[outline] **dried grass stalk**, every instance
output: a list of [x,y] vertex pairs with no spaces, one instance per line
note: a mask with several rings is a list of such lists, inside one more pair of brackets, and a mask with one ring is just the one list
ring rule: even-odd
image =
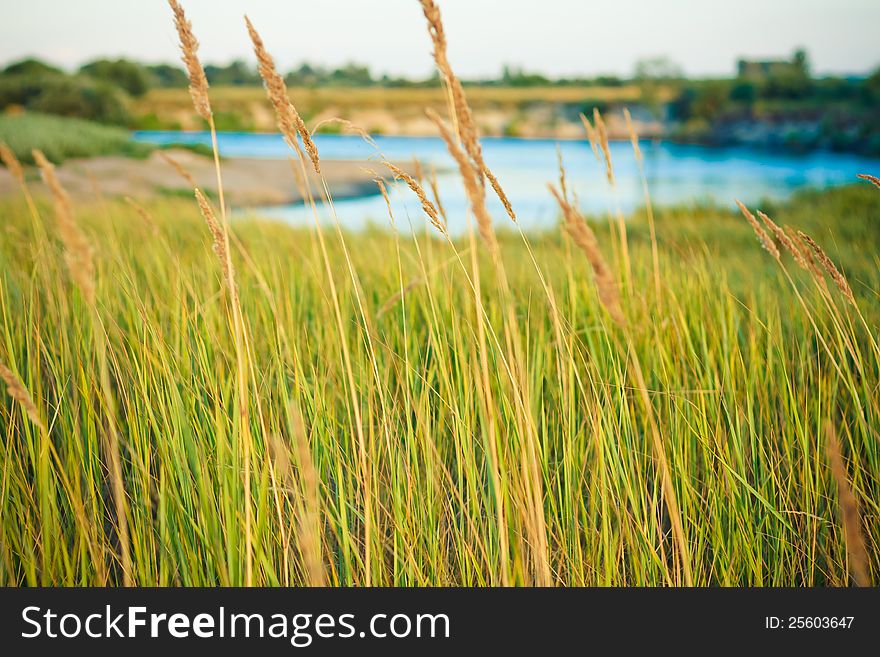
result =
[[150,229],[153,235],[155,236],[159,234],[159,229],[157,224],[149,211],[129,196],[125,196],[124,199],[128,205],[134,209],[144,222]]
[[432,225],[439,230],[442,234],[446,235],[446,228],[439,216],[438,210],[428,198],[422,186],[410,175],[392,163],[384,160],[383,164],[394,174],[396,178],[404,181],[420,200],[423,210],[428,217]]
[[[454,73],[448,60],[446,37],[439,10],[434,0],[420,0],[433,44],[433,54],[437,67],[444,79],[450,95],[455,127],[458,139],[452,139],[449,130],[441,127],[449,151],[458,162],[481,236],[493,254],[499,252],[491,222],[491,218],[485,206],[484,176],[489,179],[491,185],[512,221],[517,222],[515,213],[498,180],[484,162],[479,137],[479,132],[468,104],[460,81]],[[443,124],[430,108],[428,116],[439,125]],[[462,159],[457,151],[462,149],[467,156]]]
[[270,435],[268,443],[269,451],[276,469],[289,489],[300,493],[295,499],[297,537],[303,563],[303,568],[308,586],[326,586],[327,576],[322,557],[320,483],[320,479],[314,464],[303,418],[298,408],[291,403],[290,408],[299,476],[295,478],[295,472],[289,456],[289,449],[278,435]]
[[434,202],[440,214],[444,224],[444,226],[448,226],[448,220],[446,212],[441,200],[437,180],[436,169],[432,164],[430,175],[428,178],[429,185],[431,189]]
[[94,260],[92,247],[75,220],[68,195],[61,185],[56,175],[54,166],[39,149],[33,149],[33,158],[40,169],[42,178],[52,194],[58,228],[58,233],[65,248],[64,255],[71,277],[79,288],[89,305],[94,305],[96,293]]
[[602,157],[599,151],[598,142],[598,136],[594,127],[582,112],[579,116],[584,126],[587,136],[590,145],[595,157],[598,162],[602,163]]
[[5,142],[0,141],[0,161],[2,161],[5,166],[20,185],[24,186],[25,182],[22,166],[12,150]]
[[613,275],[602,254],[594,233],[580,214],[553,185],[547,185],[562,210],[565,221],[565,228],[572,238],[576,246],[584,252],[592,268],[599,298],[613,320],[621,327],[626,327],[626,320],[622,310],[618,287]]
[[557,144],[556,152],[557,158],[557,166],[559,173],[559,184],[562,197],[568,199],[569,197],[567,185],[567,177],[560,145]]
[[438,114],[429,108],[425,111],[428,117],[437,127],[450,153],[458,164],[472,212],[476,218],[478,230],[484,242],[491,253],[496,254],[498,249],[491,218],[486,208],[485,201],[485,190],[474,164],[457,143],[451,131]]
[[185,180],[190,187],[194,189],[198,186],[195,180],[189,171],[175,159],[165,153],[160,151],[158,156],[175,169],[178,174]]
[[29,392],[23,383],[13,371],[2,362],[0,362],[0,377],[6,385],[8,393],[15,401],[19,403],[32,423],[42,432],[42,435],[48,435],[48,430]]
[[318,151],[304,122],[289,97],[283,77],[278,73],[272,58],[268,53],[262,40],[249,18],[245,17],[247,27],[258,62],[258,68],[265,85],[268,96],[275,110],[277,123],[279,128],[287,143],[301,155],[301,151],[297,142],[298,134],[316,172],[320,175],[321,171]]
[[817,279],[822,279],[823,273],[816,260],[810,247],[797,233],[797,231],[789,226],[783,226],[786,233],[801,254],[807,266],[807,268]]
[[414,174],[413,176],[420,184],[424,184],[424,171],[421,162],[415,155],[412,159],[412,162]]
[[376,320],[378,320],[388,312],[402,299],[420,284],[424,281],[421,277],[417,277],[410,281],[403,289],[399,290],[387,299],[376,313]]
[[433,56],[438,69],[445,80],[451,94],[453,107],[456,117],[458,134],[465,151],[477,167],[480,177],[485,168],[478,136],[478,132],[460,81],[454,73],[448,60],[447,51],[447,43],[439,9],[433,0],[420,0],[424,15],[428,23],[428,30],[434,47]]
[[764,223],[800,267],[805,270],[809,271],[809,267],[803,255],[791,239],[782,228],[778,225],[762,211],[758,211],[758,215]]
[[192,24],[186,17],[184,10],[176,0],[167,0],[173,12],[175,25],[178,33],[182,55],[182,60],[186,67],[190,83],[189,90],[195,110],[204,120],[209,121],[212,114],[208,94],[208,82],[203,68],[198,57],[198,50],[199,44],[192,30]]
[[225,237],[223,229],[218,221],[214,212],[210,204],[200,189],[196,188],[194,191],[201,213],[207,224],[212,237],[213,249],[219,260],[223,274],[224,280],[230,291],[234,299],[237,299],[237,292],[235,288],[231,261],[228,257]]
[[632,147],[636,159],[640,164],[643,160],[643,156],[639,144],[639,138],[634,126],[629,109],[628,108],[624,108],[623,112]]
[[377,150],[380,150],[372,136],[363,128],[346,119],[339,117],[329,117],[318,122],[311,130],[311,135],[314,136],[323,126],[327,125],[336,124],[340,125],[344,132],[351,134],[355,134],[359,136],[368,144]]
[[780,254],[778,249],[770,236],[766,232],[748,208],[737,199],[736,203],[743,215],[752,228],[758,239],[762,247],[776,259],[780,260]]
[[498,180],[488,167],[484,163],[483,173],[489,181],[492,187],[505,209],[512,222],[517,223],[517,217],[508,198],[502,188]]
[[602,152],[606,167],[606,174],[609,184],[613,186],[615,181],[606,126],[604,121],[598,108],[594,108],[593,113],[599,145]]
[[854,306],[856,305],[854,295],[850,286],[846,278],[838,269],[819,244],[814,241],[811,237],[802,231],[798,231],[798,235],[805,241],[813,251],[818,261],[822,268],[832,280],[849,303]]
[[869,174],[857,174],[858,178],[865,180],[871,183],[880,189],[880,178]]
[[826,451],[832,475],[837,485],[840,516],[843,527],[846,546],[849,557],[849,570],[857,586],[864,587],[871,586],[868,555],[864,536],[862,530],[862,524],[858,501],[852,490],[836,432],[831,422],[826,422],[825,428],[826,438]]

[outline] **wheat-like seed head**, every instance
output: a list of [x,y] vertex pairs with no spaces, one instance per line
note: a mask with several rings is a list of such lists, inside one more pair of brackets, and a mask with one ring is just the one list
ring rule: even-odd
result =
[[200,189],[196,188],[194,191],[201,213],[207,224],[212,237],[213,249],[220,263],[224,281],[229,288],[234,298],[238,295],[234,283],[233,272],[227,252],[227,244],[224,232],[209,202]]
[[392,209],[390,197],[385,183],[375,172],[371,172],[377,176],[374,180],[385,202],[392,225],[394,225],[394,217]]
[[424,182],[424,171],[421,162],[415,155],[412,159],[413,171],[413,178],[421,184],[425,183]]
[[195,110],[204,120],[209,121],[212,114],[208,94],[208,82],[203,68],[198,57],[198,51],[199,43],[192,30],[192,24],[187,18],[181,5],[175,0],[167,0],[173,12],[175,25],[178,33],[182,55],[182,60],[186,67],[190,81],[189,90]]
[[603,256],[594,233],[580,214],[553,185],[547,185],[562,210],[566,229],[575,244],[586,256],[592,268],[599,298],[613,320],[621,327],[626,327],[626,319],[623,312],[617,284],[612,273]]
[[790,254],[798,265],[803,269],[809,271],[809,267],[803,255],[791,239],[782,228],[778,225],[762,211],[758,211],[758,215],[776,238]]
[[159,234],[158,226],[149,211],[129,196],[125,196],[124,199],[127,204],[134,209],[144,222],[150,229],[153,235],[155,236]]
[[642,162],[643,158],[639,143],[639,138],[637,133],[628,108],[624,108],[623,112],[625,119],[635,157],[638,162]]
[[498,245],[493,228],[492,221],[485,204],[485,189],[481,182],[481,178],[473,163],[458,144],[449,128],[436,112],[428,108],[425,113],[428,117],[437,127],[446,145],[449,152],[458,165],[470,206],[476,220],[479,233],[490,252],[494,255],[498,252]]
[[20,185],[24,186],[25,182],[22,166],[12,150],[5,142],[0,141],[0,159],[12,175]]
[[743,215],[752,228],[758,239],[762,247],[776,259],[780,260],[780,254],[778,249],[773,241],[754,216],[743,203],[736,199],[736,203]]
[[378,145],[369,133],[363,128],[346,119],[339,117],[329,117],[320,121],[312,128],[311,133],[312,137],[317,134],[321,127],[332,124],[338,124],[346,133],[359,135],[368,145],[379,151]]
[[789,226],[783,226],[784,230],[803,258],[808,270],[815,277],[819,279],[823,278],[823,272],[814,258],[812,250],[809,246],[797,233],[797,231]]
[[68,195],[61,185],[56,175],[54,166],[39,149],[33,149],[33,158],[40,169],[43,180],[49,189],[53,199],[59,235],[65,248],[64,254],[70,275],[90,305],[94,305],[96,296],[95,271],[92,247],[75,220]]
[[194,189],[198,186],[195,180],[189,171],[175,159],[165,153],[160,151],[159,156],[167,163],[174,168],[179,175],[187,182],[190,187]]
[[485,166],[479,141],[477,127],[466,99],[463,87],[459,79],[454,73],[448,60],[446,37],[439,9],[433,0],[420,0],[424,15],[428,23],[428,30],[434,47],[433,56],[438,69],[443,76],[451,93],[453,106],[457,121],[457,126],[459,138],[465,151],[473,162],[477,169],[480,185]]
[[590,145],[597,162],[602,163],[602,157],[599,151],[598,144],[598,136],[594,127],[584,113],[580,113],[579,116],[583,124]]
[[819,263],[826,273],[832,280],[849,303],[854,306],[856,305],[854,295],[850,286],[846,278],[838,269],[819,244],[808,235],[802,231],[798,231],[798,234],[814,252]]
[[422,186],[410,175],[392,163],[384,160],[383,164],[394,174],[396,178],[404,181],[420,200],[423,210],[428,217],[432,225],[439,230],[442,234],[446,235],[446,227],[440,218],[437,210],[433,203],[429,200]]
[[855,582],[859,587],[866,587],[871,585],[869,570],[869,560],[862,528],[862,524],[858,501],[850,484],[846,466],[844,462],[838,437],[833,425],[830,421],[825,424],[826,442],[826,451],[832,475],[837,485],[841,522],[843,526],[845,542],[849,556],[849,566]]
[[598,108],[594,108],[593,113],[599,145],[603,155],[606,167],[606,174],[609,184],[613,186],[615,184],[615,180],[606,126],[604,121]]
[[871,183],[880,189],[880,178],[869,174],[857,174],[858,178],[865,180]]
[[265,48],[264,42],[248,17],[244,17],[258,62],[258,68],[265,85],[268,96],[275,110],[277,123],[279,128],[287,143],[301,156],[301,152],[297,140],[298,134],[316,172],[320,175],[321,171],[318,151],[303,120],[290,100],[284,80],[275,67],[274,61]]
[[445,209],[441,201],[437,180],[436,169],[435,165],[431,165],[430,174],[428,178],[429,185],[431,189],[434,202],[439,212],[445,226],[448,226],[448,220]]
[[483,168],[483,172],[502,204],[510,219],[515,223],[517,223],[517,217],[508,198],[496,177],[488,167],[484,163]]
[[557,156],[557,166],[559,173],[559,184],[562,197],[568,199],[567,177],[560,145],[557,144],[556,154]]
[[29,392],[23,383],[13,371],[2,362],[0,362],[0,377],[6,385],[9,395],[20,404],[29,419],[44,435],[48,434],[47,428],[41,417],[39,412]]

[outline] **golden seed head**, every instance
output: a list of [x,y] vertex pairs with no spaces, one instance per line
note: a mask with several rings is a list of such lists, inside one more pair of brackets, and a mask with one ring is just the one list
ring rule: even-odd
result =
[[597,107],[593,109],[594,122],[599,145],[601,149],[606,167],[606,176],[610,185],[614,185],[615,181],[606,125]]
[[283,77],[278,73],[273,60],[266,49],[263,41],[248,17],[245,17],[248,32],[251,39],[258,62],[258,69],[266,87],[267,93],[276,113],[276,122],[287,143],[302,157],[302,153],[297,142],[297,134],[301,140],[315,171],[320,175],[321,171],[318,150],[303,120],[290,100]]
[[764,213],[758,210],[758,214],[764,223],[800,267],[805,270],[809,270],[808,264],[800,251],[785,231]]
[[45,434],[48,434],[47,428],[29,392],[23,383],[13,371],[0,361],[0,377],[6,385],[7,391],[12,398],[19,403],[32,423]]
[[575,244],[585,254],[592,268],[599,298],[601,302],[613,320],[621,327],[626,327],[626,320],[623,312],[617,284],[611,271],[606,262],[594,233],[581,215],[564,197],[553,185],[547,185],[562,210],[565,222],[564,226]]
[[206,121],[210,120],[212,114],[208,94],[208,82],[203,68],[198,57],[198,51],[199,43],[193,32],[191,23],[187,18],[181,5],[175,0],[167,0],[173,12],[175,24],[178,34],[182,56],[182,60],[186,67],[190,81],[189,90],[196,112]]
[[773,241],[754,216],[743,203],[736,199],[736,203],[743,215],[752,228],[758,239],[762,247],[776,259],[780,260],[780,254],[778,249]]
[[24,185],[25,181],[22,166],[12,150],[5,142],[0,141],[0,159],[12,175],[20,185]]
[[865,180],[871,183],[880,189],[880,178],[869,174],[857,174],[858,178]]
[[458,165],[470,206],[476,220],[478,230],[484,242],[491,253],[496,254],[498,250],[498,244],[495,236],[491,218],[485,205],[485,189],[482,183],[482,177],[477,170],[474,164],[458,144],[449,128],[436,112],[428,108],[426,112],[427,117],[436,125],[446,145],[449,152]]
[[854,295],[850,286],[846,278],[839,270],[831,259],[827,255],[820,245],[808,235],[802,231],[798,231],[797,234],[813,251],[821,267],[832,280],[849,303],[854,306],[856,305]]
[[89,305],[94,305],[96,297],[95,270],[92,247],[77,223],[73,214],[68,194],[61,185],[57,177],[54,166],[39,149],[33,149],[33,158],[40,169],[42,178],[49,189],[53,199],[59,236],[65,248],[64,255],[71,277],[79,288]]
[[224,281],[232,293],[233,297],[237,295],[233,277],[234,273],[228,256],[226,239],[224,231],[217,219],[215,214],[209,202],[200,189],[196,188],[194,191],[201,213],[207,224],[212,237],[212,243],[213,249],[220,263]]
[[632,120],[630,112],[628,108],[624,108],[623,112],[625,119],[635,157],[638,162],[642,162],[643,158],[639,143],[639,138]]
[[404,181],[420,200],[423,210],[428,217],[432,225],[439,230],[442,234],[446,235],[446,228],[439,216],[438,210],[428,198],[422,186],[410,175],[392,163],[384,160],[383,164],[394,174],[396,178]]
[[178,174],[187,182],[190,187],[195,188],[198,186],[195,180],[189,171],[175,159],[160,150],[158,156],[175,169]]

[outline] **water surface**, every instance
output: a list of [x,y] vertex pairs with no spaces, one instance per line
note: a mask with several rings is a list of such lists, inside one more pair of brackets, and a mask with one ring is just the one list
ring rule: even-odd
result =
[[[662,142],[641,142],[645,168],[654,205],[709,202],[733,206],[734,197],[753,204],[765,198],[784,199],[802,187],[820,188],[854,182],[856,173],[880,172],[880,161],[847,154],[817,152],[805,155],[791,155],[741,148],[720,148]],[[624,141],[610,144],[616,179],[615,190],[609,189],[602,164],[598,163],[587,141],[562,141],[507,138],[485,138],[482,143],[486,162],[500,180],[524,228],[547,227],[557,220],[557,209],[545,186],[558,178],[557,147],[565,164],[569,188],[574,190],[584,211],[600,215],[618,205],[626,213],[644,204],[641,181],[630,144]],[[323,160],[363,160],[366,167],[382,170],[378,160],[407,161],[417,157],[425,167],[435,166],[438,171],[438,186],[453,232],[464,229],[467,203],[455,166],[439,137],[374,137],[379,151],[356,136],[321,135],[314,139]],[[227,157],[287,158],[290,151],[278,133],[219,133],[218,138],[220,153]],[[335,201],[338,218],[346,227],[357,228],[370,224],[388,225],[388,210],[380,195]],[[423,224],[420,206],[409,190],[399,183],[392,190],[392,206],[397,223]],[[208,132],[143,131],[135,133],[135,139],[153,143],[195,143],[211,145]],[[314,218],[310,209],[300,204],[252,209],[262,215],[297,224],[311,224]],[[491,194],[489,208],[497,222],[508,221],[501,205]]]

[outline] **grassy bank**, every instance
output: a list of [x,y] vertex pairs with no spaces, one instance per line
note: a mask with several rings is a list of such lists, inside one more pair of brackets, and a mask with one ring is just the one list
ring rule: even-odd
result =
[[[635,390],[622,335],[597,300],[588,263],[561,232],[498,235],[510,289],[501,289],[483,247],[466,239],[451,244],[399,224],[397,233],[324,234],[331,268],[326,270],[316,233],[258,221],[235,223],[233,255],[251,362],[247,407],[252,449],[242,452],[234,346],[220,269],[194,202],[169,200],[148,206],[146,219],[124,203],[74,208],[96,256],[96,313],[69,278],[52,209],[42,203],[33,217],[23,202],[4,202],[0,260],[1,359],[22,379],[46,428],[40,431],[9,396],[0,411],[0,580],[5,584],[101,584],[122,582],[105,441],[112,429],[119,435],[133,581],[145,585],[242,584],[251,542],[254,584],[297,584],[319,578],[333,584],[485,584],[534,582],[535,491],[553,584],[666,584],[681,581],[648,434],[650,419]],[[634,216],[630,232],[632,278],[622,288],[622,301],[679,502],[696,584],[839,585],[849,582],[846,543],[837,510],[838,489],[826,460],[826,423],[839,435],[874,574],[880,567],[880,449],[878,445],[878,353],[855,309],[784,257],[784,269],[758,247],[748,224],[728,212],[681,210],[658,215],[660,287],[656,289],[647,226]],[[805,196],[772,210],[777,221],[807,230],[846,268],[860,312],[876,335],[880,192],[864,186]],[[509,378],[511,317],[520,329],[523,379]],[[600,229],[597,237],[608,256],[618,247],[613,230]],[[244,510],[250,499],[254,516],[245,535]],[[98,343],[106,343],[107,379],[103,374]],[[612,258],[614,276],[628,280],[618,258]],[[246,458],[252,471],[248,491],[242,485]],[[470,288],[480,266],[481,298]]]
[[130,132],[126,129],[104,125],[84,120],[29,112],[13,114],[0,114],[0,142],[6,142],[21,162],[33,163],[32,148],[41,149],[53,162],[60,162],[64,159],[119,154],[143,158],[152,150],[152,146],[132,141]]
[[[150,144],[134,141],[129,130],[80,119],[29,112],[24,113],[0,114],[0,142],[6,143],[21,162],[33,165],[32,149],[40,149],[53,162],[58,163],[74,158],[86,158],[110,155],[117,155],[136,158],[145,158],[158,147]],[[212,155],[212,149],[201,144],[185,144],[170,143],[161,145],[162,149],[186,149],[202,155]]]

